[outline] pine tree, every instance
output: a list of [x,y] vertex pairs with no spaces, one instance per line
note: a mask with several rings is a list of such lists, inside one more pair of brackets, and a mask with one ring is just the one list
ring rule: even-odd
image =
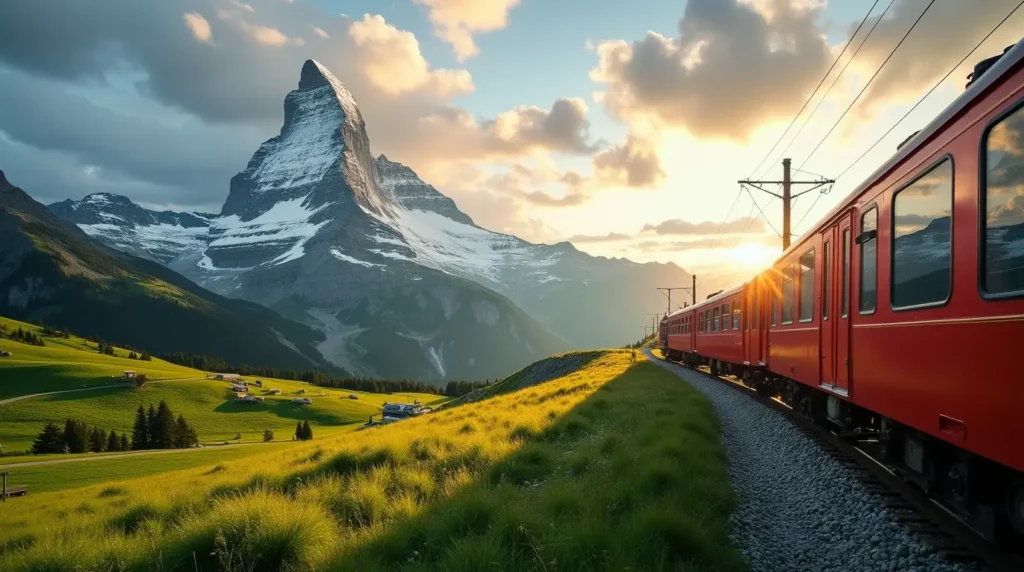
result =
[[89,434],[89,450],[96,453],[103,452],[107,439],[106,431],[95,426]]
[[121,434],[120,440],[120,444],[119,451],[126,451],[130,450],[131,446],[127,433],[127,432]]
[[303,440],[304,435],[302,422],[298,422],[295,432],[294,436],[296,440]]
[[313,440],[313,434],[312,429],[308,421],[304,421],[302,426],[303,436],[304,440]]
[[111,430],[108,436],[106,444],[106,451],[120,451],[120,440],[117,435],[116,431]]
[[172,448],[186,448],[190,446],[189,440],[190,432],[190,427],[182,414],[179,414],[174,427]]
[[151,437],[155,440],[154,448],[166,449],[175,447],[175,421],[173,413],[164,400],[160,400],[156,415],[156,430]]
[[65,445],[64,436],[59,427],[55,424],[51,422],[46,424],[33,443],[31,451],[35,454],[49,454],[62,452]]
[[89,445],[89,439],[88,428],[85,422],[69,418],[65,422],[64,436],[66,444],[70,453],[84,453],[88,451]]
[[147,449],[153,449],[160,448],[158,444],[156,410],[154,406],[151,403],[146,413],[147,431]]
[[137,411],[132,433],[132,437],[131,450],[142,450],[149,448],[148,425],[145,409],[140,404]]

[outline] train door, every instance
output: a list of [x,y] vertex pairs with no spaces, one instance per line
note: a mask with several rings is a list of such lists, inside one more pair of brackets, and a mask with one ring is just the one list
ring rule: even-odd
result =
[[835,328],[834,306],[835,292],[834,251],[834,245],[836,244],[837,226],[830,226],[821,233],[822,245],[822,258],[820,284],[820,313],[819,330],[820,384],[824,386],[833,387],[835,383]]
[[852,284],[852,250],[851,221],[852,213],[848,213],[840,219],[838,227],[835,252],[836,264],[836,286],[833,290],[837,303],[833,305],[838,309],[834,321],[834,346],[835,389],[844,392],[849,392],[850,384],[850,338],[851,326],[850,321],[851,311],[850,304]]
[[770,278],[772,275],[770,270],[756,278],[757,303],[759,316],[758,325],[758,334],[760,347],[759,360],[763,364],[768,365],[769,359],[769,317],[771,305],[774,300]]
[[744,288],[745,307],[744,310],[744,329],[746,353],[746,360],[750,366],[756,366],[761,359],[761,342],[758,334],[760,320],[758,302],[758,282],[756,278]]

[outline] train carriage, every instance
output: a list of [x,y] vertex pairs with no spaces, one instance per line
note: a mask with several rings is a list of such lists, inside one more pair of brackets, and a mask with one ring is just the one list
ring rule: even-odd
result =
[[714,373],[731,373],[753,381],[806,415],[848,431],[877,431],[888,460],[909,478],[965,514],[976,528],[994,534],[1024,535],[1024,380],[1017,372],[1016,346],[1024,339],[1024,42],[1010,49],[937,118],[900,147],[895,155],[777,259],[771,268],[739,286],[669,316],[669,322],[689,319],[696,327],[666,337],[669,354],[690,365],[710,365]]

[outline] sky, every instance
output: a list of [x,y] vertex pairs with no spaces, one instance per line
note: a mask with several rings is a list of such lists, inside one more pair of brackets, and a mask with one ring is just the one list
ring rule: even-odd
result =
[[[894,152],[898,143],[926,124],[961,93],[972,65],[1024,37],[1024,9],[1014,14],[902,122],[896,122],[1018,4],[1012,0],[637,0],[171,0],[160,2],[35,0],[0,3],[0,167],[10,181],[46,203],[98,192],[120,193],[149,208],[219,212],[232,176],[242,170],[259,144],[281,130],[284,96],[296,86],[303,61],[313,57],[329,68],[354,93],[365,119],[373,151],[408,165],[485,227],[547,244],[566,240],[594,255],[676,263],[699,276],[701,293],[736,283],[769,263],[780,250],[781,206],[767,194],[742,192],[738,179],[781,177],[781,157],[791,157],[799,177],[839,177],[827,194],[810,193],[794,203],[794,234],[808,230]],[[897,51],[891,52],[919,18]]]

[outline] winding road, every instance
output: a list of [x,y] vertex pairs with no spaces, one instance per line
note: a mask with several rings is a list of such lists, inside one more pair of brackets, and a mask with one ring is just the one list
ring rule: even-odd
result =
[[[134,386],[124,383],[95,386],[65,390],[24,395],[5,399],[0,399],[0,406],[27,399],[52,395],[94,390],[106,388],[123,387],[128,388]],[[204,378],[176,378],[174,379],[155,380],[146,382],[147,384],[171,382],[176,381],[197,381],[206,379]]]

